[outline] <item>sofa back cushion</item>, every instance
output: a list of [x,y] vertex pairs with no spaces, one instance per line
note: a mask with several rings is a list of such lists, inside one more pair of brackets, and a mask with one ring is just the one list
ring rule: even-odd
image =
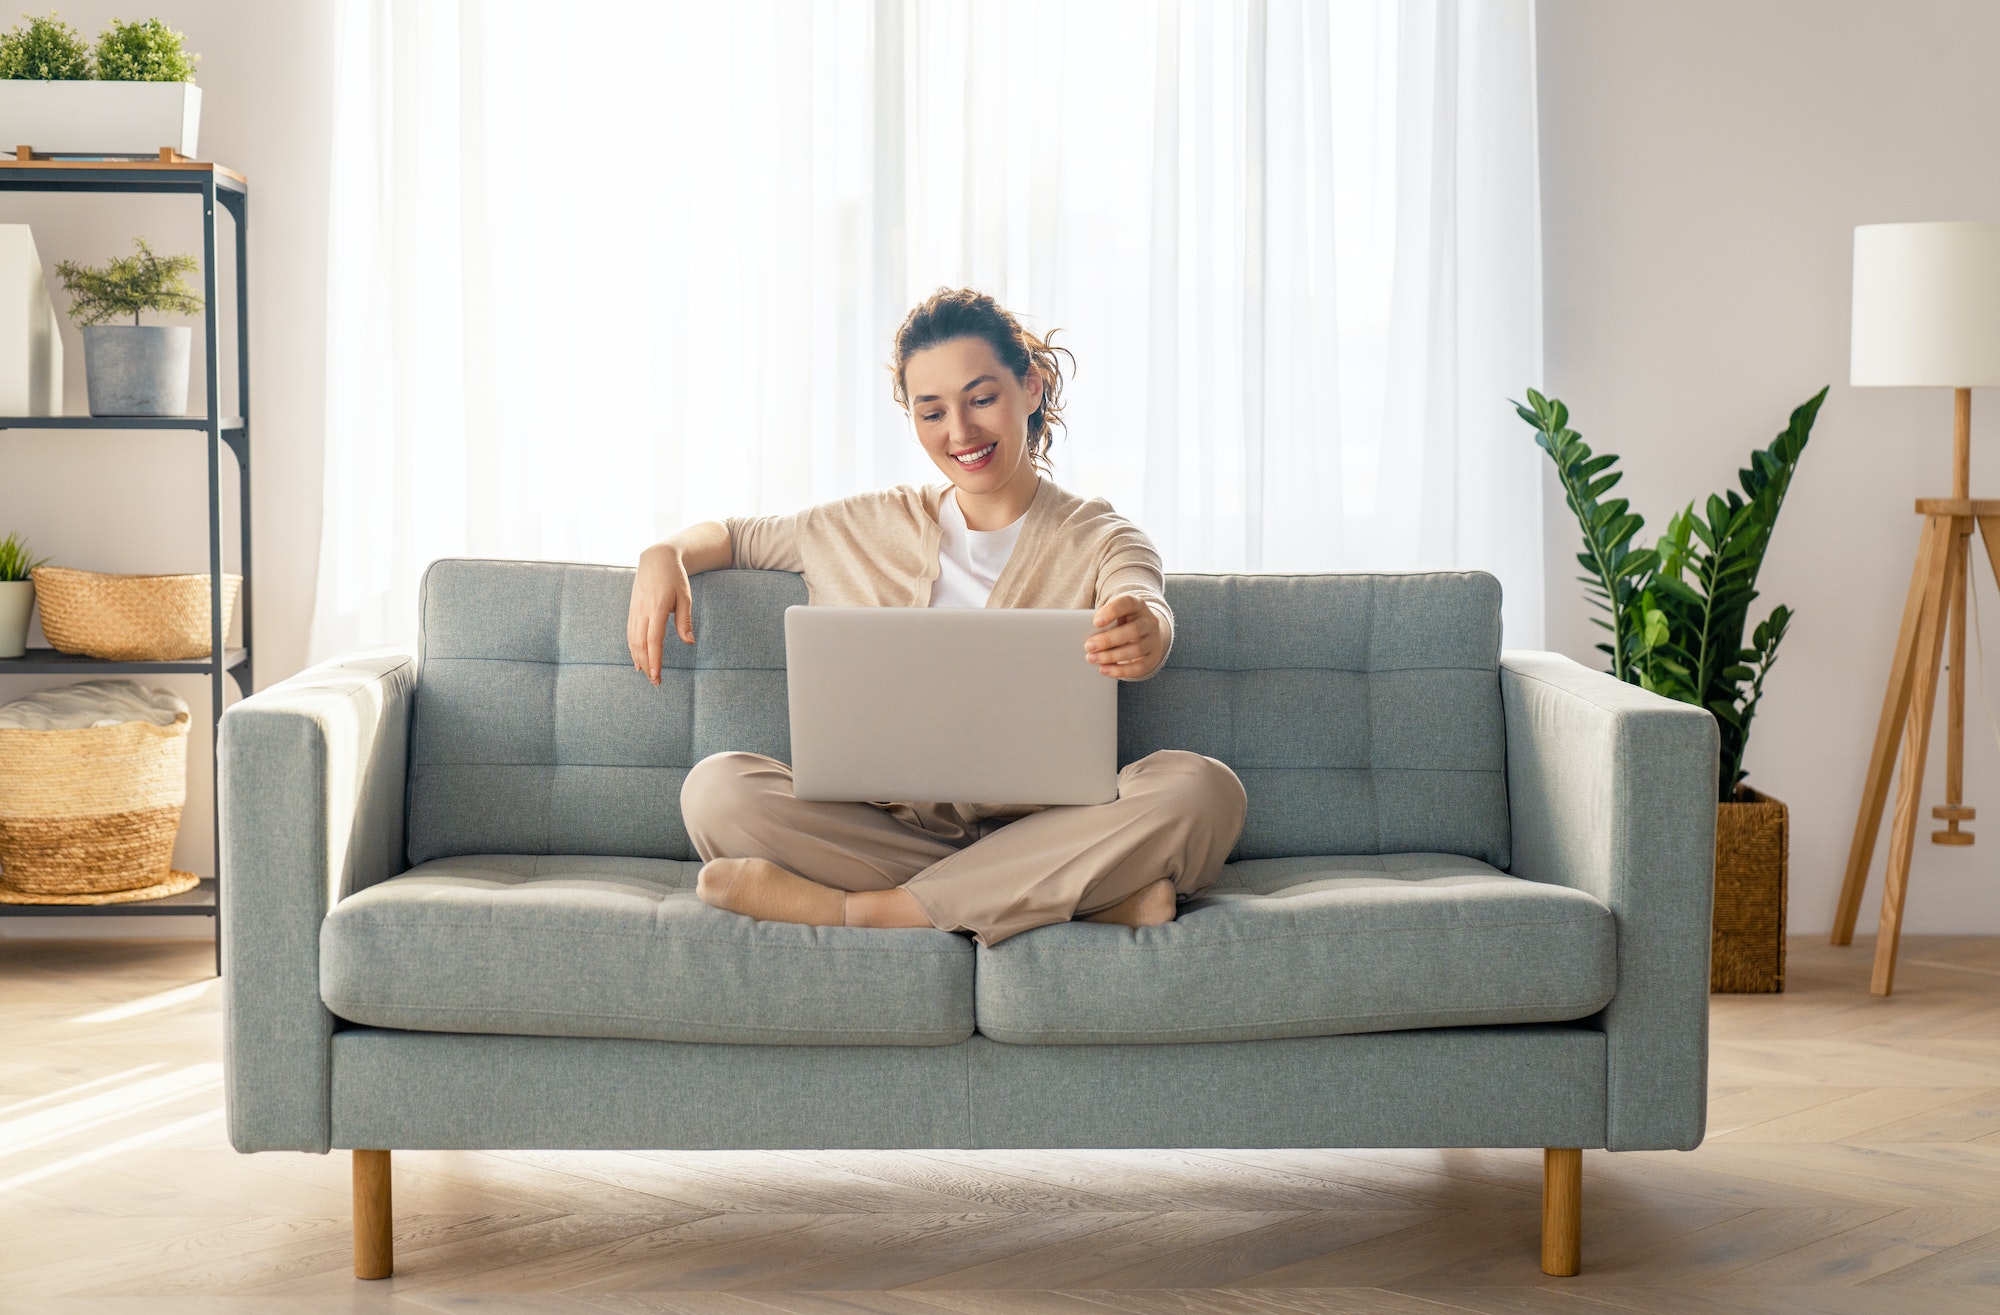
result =
[[[677,804],[687,769],[711,753],[737,749],[790,759],[782,613],[807,595],[793,573],[723,570],[694,578],[696,646],[668,635],[659,690],[633,671],[624,636],[632,571],[615,567],[446,559],[429,568],[422,596],[421,663],[411,744],[409,845],[412,864],[459,854],[587,854],[694,859]],[[1243,780],[1250,806],[1235,858],[1422,852],[1460,853],[1504,869],[1509,865],[1504,739],[1497,669],[1500,633],[1499,585],[1483,572],[1397,575],[1173,575],[1166,586],[1179,626],[1170,663],[1150,681],[1120,686],[1120,765],[1162,748],[1192,749],[1227,762]]]
[[1232,859],[1429,852],[1461,854],[1506,870],[1510,863],[1503,714],[1499,687],[1500,591],[1498,580],[1482,571],[1411,574],[1173,575],[1166,582],[1178,629],[1169,664],[1149,680],[1120,687],[1120,765],[1165,747],[1196,751],[1228,763],[1243,781],[1249,802],[1244,830]]
[[807,601],[804,582],[790,573],[726,571],[695,576],[693,610],[697,642],[692,648],[668,633],[658,690],[634,670],[624,636],[633,572],[623,567],[445,559],[430,566],[422,590],[419,675],[409,755],[409,862],[476,853],[607,855],[688,860],[695,857],[678,809],[681,785],[690,766],[716,751],[745,750],[790,760],[782,617],[786,606]]

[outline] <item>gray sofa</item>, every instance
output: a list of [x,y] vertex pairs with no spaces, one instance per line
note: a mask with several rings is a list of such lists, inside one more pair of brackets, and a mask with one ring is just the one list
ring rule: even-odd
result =
[[724,749],[788,756],[782,609],[806,598],[792,574],[725,570],[695,578],[696,646],[670,640],[660,689],[633,671],[623,639],[631,572],[596,566],[446,560],[425,577],[420,655],[367,655],[324,664],[240,702],[223,717],[220,748],[228,1128],[240,1152],[355,1150],[357,1274],[388,1273],[391,1148],[1544,1147],[1544,1269],[1576,1272],[1581,1149],[1693,1148],[1703,1138],[1716,729],[1710,716],[1547,653],[1500,653],[1499,585],[1485,574],[1169,576],[1179,638],[1161,673],[1119,689],[1120,763],[1171,746],[1229,762],[1249,793],[1245,830],[1217,886],[1165,927],[1058,924],[983,949],[955,934],[756,923],[700,904],[677,792],[691,764]]

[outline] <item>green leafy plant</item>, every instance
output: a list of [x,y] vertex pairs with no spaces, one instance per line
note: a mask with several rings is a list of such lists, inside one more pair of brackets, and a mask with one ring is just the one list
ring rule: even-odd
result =
[[170,29],[157,18],[127,23],[115,19],[100,35],[95,48],[97,77],[102,80],[164,82],[192,82],[195,76],[194,64],[201,56],[185,53],[183,33]]
[[81,34],[52,14],[44,18],[24,15],[28,23],[0,35],[0,80],[84,80],[93,77],[89,48]]
[[1526,406],[1516,402],[1517,413],[1536,430],[1536,444],[1548,453],[1583,534],[1582,582],[1608,618],[1595,618],[1612,635],[1601,645],[1617,678],[1709,710],[1719,722],[1718,800],[1728,803],[1747,774],[1741,765],[1765,680],[1794,614],[1778,605],[1744,637],[1757,578],[1781,508],[1827,388],[1792,411],[1786,429],[1766,448],[1754,450],[1734,489],[1676,513],[1654,547],[1633,545],[1644,522],[1624,498],[1604,498],[1622,477],[1615,454],[1594,452],[1569,425],[1564,404],[1528,389]]
[[101,267],[82,266],[70,261],[59,262],[55,270],[72,299],[68,314],[80,326],[94,326],[129,314],[137,326],[141,311],[192,316],[201,314],[204,302],[184,283],[184,276],[199,269],[193,255],[156,256],[144,238],[134,238],[137,255],[114,258]]
[[1601,500],[1622,478],[1622,472],[1609,469],[1619,460],[1615,454],[1595,454],[1576,431],[1569,429],[1567,406],[1529,388],[1527,406],[1515,402],[1517,413],[1537,430],[1536,443],[1552,458],[1568,504],[1583,529],[1584,549],[1577,557],[1587,574],[1579,578],[1597,606],[1610,616],[1592,620],[1612,632],[1612,643],[1597,646],[1611,656],[1612,673],[1621,680],[1633,681],[1630,664],[1635,628],[1642,637],[1644,620],[1636,608],[1642,581],[1650,577],[1659,559],[1653,550],[1631,546],[1644,518],[1629,511],[1629,499]]
[[8,583],[28,581],[36,567],[45,563],[49,559],[33,557],[28,547],[15,533],[10,533],[4,539],[0,539],[0,583]]

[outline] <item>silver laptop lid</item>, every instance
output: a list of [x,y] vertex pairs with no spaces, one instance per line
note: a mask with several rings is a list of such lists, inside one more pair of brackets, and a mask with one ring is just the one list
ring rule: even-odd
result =
[[785,614],[793,779],[798,799],[1005,804],[1073,804],[1109,802],[1117,794],[1117,682],[1087,660],[1082,647],[1095,628],[1088,610],[791,606]]

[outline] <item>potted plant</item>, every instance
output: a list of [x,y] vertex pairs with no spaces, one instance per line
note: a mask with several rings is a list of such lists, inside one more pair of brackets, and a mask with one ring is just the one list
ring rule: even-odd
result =
[[[98,268],[60,261],[55,269],[72,298],[68,313],[83,331],[89,411],[96,416],[178,416],[186,413],[192,336],[189,326],[143,326],[138,323],[141,312],[199,315],[204,305],[183,280],[199,267],[193,255],[156,256],[143,238],[137,238],[137,255],[115,258]],[[106,320],[131,315],[132,325],[109,325]]]
[[23,657],[26,650],[26,639],[34,598],[32,571],[47,559],[35,559],[16,534],[11,533],[0,541],[0,659]]
[[113,23],[100,34],[94,52],[74,28],[52,16],[31,19],[0,37],[0,131],[8,135],[0,147],[27,147],[43,155],[155,157],[167,148],[189,158],[196,154],[201,95],[193,82],[196,57],[184,51],[184,36],[156,19]]
[[1624,498],[1604,498],[1622,477],[1615,454],[1594,452],[1568,424],[1564,403],[1530,390],[1516,412],[1536,430],[1536,444],[1548,453],[1583,535],[1583,582],[1596,605],[1609,615],[1595,621],[1611,632],[1610,643],[1599,644],[1619,679],[1711,711],[1719,725],[1717,864],[1711,987],[1719,991],[1782,991],[1788,836],[1785,805],[1745,785],[1744,752],[1764,685],[1793,613],[1778,604],[1752,629],[1748,615],[1777,516],[1827,390],[1823,390],[1792,411],[1787,427],[1766,449],[1754,450],[1734,489],[1674,514],[1654,547],[1635,546],[1643,521]]

